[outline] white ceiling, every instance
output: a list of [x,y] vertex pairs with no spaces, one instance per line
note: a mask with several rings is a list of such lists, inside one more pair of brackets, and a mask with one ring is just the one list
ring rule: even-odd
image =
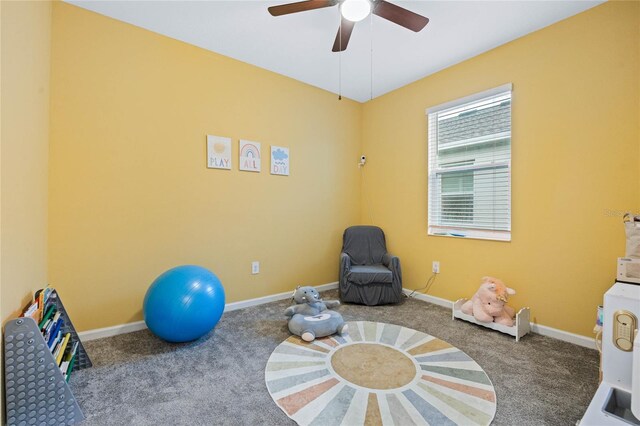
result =
[[99,13],[275,72],[361,102],[369,100],[517,38],[598,5],[604,1],[390,1],[398,5],[429,18],[430,22],[421,32],[415,33],[376,16],[356,24],[347,49],[343,54],[331,52],[339,21],[338,6],[275,17],[267,13],[267,7],[292,1],[245,1],[241,0],[193,1],[123,1],[67,0],[73,4]]

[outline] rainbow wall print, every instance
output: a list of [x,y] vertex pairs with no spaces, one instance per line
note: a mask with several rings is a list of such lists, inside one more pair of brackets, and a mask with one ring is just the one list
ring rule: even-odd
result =
[[231,138],[209,135],[207,135],[207,168],[224,169],[231,169]]
[[261,166],[260,143],[251,141],[240,140],[239,144],[239,148],[240,164],[239,169],[243,171],[260,172]]
[[285,147],[271,146],[271,175],[283,175],[288,176],[289,174],[290,157],[289,156],[289,148]]

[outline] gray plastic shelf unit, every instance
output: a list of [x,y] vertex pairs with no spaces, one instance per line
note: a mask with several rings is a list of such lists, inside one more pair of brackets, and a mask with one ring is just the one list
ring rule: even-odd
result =
[[[84,420],[84,416],[77,402],[34,320],[30,318],[20,318],[9,321],[5,326],[4,343],[6,425],[71,425],[79,423]],[[73,371],[91,367],[91,362],[59,297],[55,291],[50,295],[64,319],[63,333],[71,333],[70,343],[79,342]]]

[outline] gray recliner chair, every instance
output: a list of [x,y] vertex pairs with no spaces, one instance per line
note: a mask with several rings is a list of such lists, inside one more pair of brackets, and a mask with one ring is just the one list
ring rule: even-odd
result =
[[350,302],[368,305],[376,305],[396,303],[402,300],[402,278],[399,258],[391,255],[387,252],[384,232],[377,226],[352,226],[345,230],[343,236],[343,246],[340,260],[339,287],[340,299],[345,302]]

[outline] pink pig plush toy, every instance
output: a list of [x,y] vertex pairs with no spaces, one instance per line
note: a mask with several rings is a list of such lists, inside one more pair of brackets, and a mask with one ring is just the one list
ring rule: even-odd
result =
[[501,280],[491,277],[484,277],[480,287],[473,297],[462,305],[461,310],[464,314],[472,315],[480,322],[494,322],[508,326],[513,326],[514,309],[506,305],[509,295],[514,295],[516,291],[507,287]]

